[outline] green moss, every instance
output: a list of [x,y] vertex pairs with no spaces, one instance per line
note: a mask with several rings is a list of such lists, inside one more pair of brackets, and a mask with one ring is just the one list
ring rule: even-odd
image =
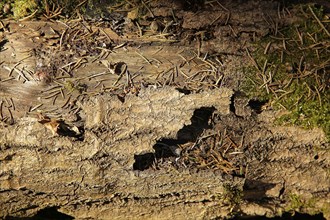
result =
[[9,12],[5,12],[4,10],[4,6],[7,4],[9,4],[10,6],[11,1],[9,0],[0,0],[0,8],[1,12],[0,10],[0,16],[3,15],[8,15],[10,13],[10,9]]
[[289,197],[289,202],[288,211],[302,211],[300,210],[304,207],[304,203],[302,199],[299,195],[295,194],[290,194]]
[[2,10],[5,3],[4,1],[0,1],[0,10]]
[[13,9],[12,9],[14,17],[17,18],[21,18],[27,16],[33,12],[38,8],[38,4],[37,4],[36,0],[15,0],[13,4]]
[[326,202],[328,203],[325,203],[321,209],[321,213],[322,212],[324,216],[329,216],[330,214],[330,202]]
[[280,124],[289,124],[298,125],[305,128],[322,127],[330,140],[330,104],[329,100],[330,94],[330,78],[329,74],[330,68],[330,47],[329,49],[330,38],[324,29],[330,30],[330,23],[323,22],[324,28],[318,22],[324,20],[322,8],[303,6],[298,14],[301,18],[300,22],[279,29],[276,36],[267,36],[255,45],[256,49],[251,54],[256,63],[252,66],[245,68],[247,78],[241,89],[247,93],[250,97],[263,101],[267,100],[277,109],[283,109],[290,112],[276,120]]
[[311,215],[315,215],[321,212],[325,214],[328,210],[324,207],[327,207],[327,204],[324,204],[324,206],[322,206],[321,211],[318,207],[317,202],[318,201],[317,199],[313,197],[313,198],[306,199],[299,195],[293,193],[288,195],[288,205],[285,210],[288,212],[306,212],[310,214]]
[[80,10],[81,13],[88,17],[95,18],[106,18],[111,17],[110,15],[114,10],[115,12],[114,8],[119,5],[123,5],[128,2],[126,2],[122,0],[98,0],[100,1],[92,0],[88,0],[84,7],[81,7]]
[[[107,16],[109,11],[108,7],[113,4],[114,4],[119,1],[112,0],[103,0],[99,1],[93,0],[89,0],[82,4],[82,0],[49,0],[45,1],[45,0],[40,1],[36,0],[14,0],[12,4],[12,10],[14,18],[19,19],[27,16],[31,14],[36,10],[38,10],[37,16],[45,14],[49,16],[53,14],[46,14],[55,10],[61,10],[61,15],[67,17],[73,17],[77,16],[77,10],[82,14],[97,16],[103,16],[101,15]],[[10,2],[10,0],[4,0],[0,2],[0,10],[6,2]],[[121,0],[118,2],[123,2]]]
[[229,185],[230,184],[225,184],[224,187],[224,201],[228,202],[230,205],[234,206],[239,205],[242,201],[243,195],[243,191],[235,186]]

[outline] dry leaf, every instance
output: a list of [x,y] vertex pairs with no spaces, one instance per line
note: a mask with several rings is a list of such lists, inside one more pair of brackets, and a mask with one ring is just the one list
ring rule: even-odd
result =
[[53,135],[54,136],[58,134],[58,131],[60,124],[56,119],[51,119],[51,121],[44,124],[44,126],[50,130],[51,130],[51,131]]
[[43,113],[39,113],[37,114],[39,119],[38,122],[42,124],[47,128],[50,130],[51,130],[52,134],[54,135],[58,134],[58,130],[60,126],[60,121],[59,121],[56,119],[49,118],[49,117],[42,114]]

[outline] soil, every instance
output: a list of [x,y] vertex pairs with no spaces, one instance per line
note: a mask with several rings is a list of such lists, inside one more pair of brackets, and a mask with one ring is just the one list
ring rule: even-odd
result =
[[[1,20],[0,29],[0,217],[6,219],[170,219],[227,219],[269,217],[330,219],[329,144],[322,129],[306,130],[298,127],[280,126],[273,122],[280,113],[260,102],[248,99],[239,89],[245,77],[244,67],[251,62],[246,52],[252,49],[262,37],[271,34],[276,25],[288,25],[298,19],[294,16],[295,4],[287,7],[276,1],[209,1],[202,4],[191,1],[150,1],[142,18],[137,18],[132,11],[111,13],[100,19],[95,13],[75,20],[39,20],[17,21],[9,19]],[[320,1],[326,10],[330,9],[328,2]]]

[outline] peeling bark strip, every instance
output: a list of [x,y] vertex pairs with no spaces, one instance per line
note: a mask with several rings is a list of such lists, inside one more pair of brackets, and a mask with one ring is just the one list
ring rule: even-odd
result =
[[[102,132],[101,137],[106,143],[114,145],[112,148],[119,152],[124,151],[130,155],[153,151],[151,147],[161,138],[175,138],[178,131],[185,125],[189,125],[192,116],[195,110],[204,107],[214,107],[222,114],[229,114],[230,99],[233,93],[232,90],[224,88],[194,94],[186,95],[173,88],[154,88],[151,87],[141,90],[139,96],[129,95],[123,104],[117,97],[102,96],[98,96],[87,101],[83,106],[86,116],[85,128],[88,130],[96,130],[104,127],[110,132]],[[124,146],[116,145],[118,141],[131,142]]]
[[[204,107],[214,107],[221,114],[228,115],[232,90],[224,88],[193,94],[186,95],[171,87],[159,88],[147,87],[140,90],[139,96],[127,95],[123,103],[115,95],[99,95],[82,102],[80,116],[85,122],[85,130],[84,139],[80,141],[72,137],[54,136],[34,118],[20,118],[15,125],[0,128],[0,162],[1,166],[0,181],[0,217],[11,216],[30,216],[45,208],[58,207],[66,213],[72,214],[76,217],[96,217],[101,215],[102,210],[97,209],[94,214],[84,211],[87,206],[80,206],[80,214],[76,213],[76,207],[90,200],[91,206],[105,204],[108,209],[105,216],[117,206],[116,201],[122,202],[127,201],[125,207],[131,205],[144,206],[142,201],[136,201],[132,198],[154,198],[160,203],[172,206],[176,204],[192,216],[201,215],[205,205],[199,201],[210,201],[208,205],[212,207],[216,205],[213,201],[212,196],[216,192],[223,192],[224,178],[210,172],[200,173],[169,171],[164,170],[151,175],[146,175],[133,170],[134,155],[154,151],[153,146],[157,140],[164,138],[176,138],[177,133],[183,126],[191,124],[190,120],[195,110]],[[187,203],[199,203],[194,209],[190,209]],[[156,206],[149,214],[158,212]],[[235,182],[242,186],[241,179]],[[231,185],[236,183],[230,179]],[[118,212],[117,216],[125,216]]]

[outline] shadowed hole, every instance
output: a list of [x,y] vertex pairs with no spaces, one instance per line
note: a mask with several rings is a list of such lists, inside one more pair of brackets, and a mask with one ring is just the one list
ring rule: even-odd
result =
[[34,216],[30,217],[25,217],[21,218],[15,217],[10,217],[4,218],[7,220],[7,219],[10,220],[71,220],[75,218],[71,216],[60,212],[56,209],[58,209],[58,207],[47,207],[49,208],[45,208],[37,212]]
[[248,104],[250,108],[254,110],[257,114],[260,114],[262,111],[263,106],[267,103],[267,101],[251,100],[250,100]]
[[204,130],[212,127],[209,124],[209,119],[211,118],[212,114],[216,109],[213,107],[201,107],[203,108],[196,109],[191,119],[191,124],[185,126],[180,130],[178,131],[177,135],[177,139],[162,139],[158,141],[153,147],[156,153],[148,153],[140,155],[134,155],[135,161],[133,165],[133,169],[142,171],[150,168],[157,159],[172,157],[177,156],[173,150],[173,146],[177,146],[179,144],[183,144],[189,142],[195,142],[197,138],[201,135]]

